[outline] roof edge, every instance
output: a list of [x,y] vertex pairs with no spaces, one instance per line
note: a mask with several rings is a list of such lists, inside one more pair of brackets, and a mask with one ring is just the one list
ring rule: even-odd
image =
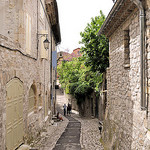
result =
[[59,22],[59,16],[57,2],[56,0],[46,0],[47,11],[49,18],[52,28],[52,30],[56,40],[56,44],[59,44],[61,41],[60,27]]
[[98,33],[98,35],[99,35],[103,34],[104,30],[105,29],[107,25],[116,13],[120,7],[123,2],[127,0],[117,0],[114,4],[107,17],[100,29]]

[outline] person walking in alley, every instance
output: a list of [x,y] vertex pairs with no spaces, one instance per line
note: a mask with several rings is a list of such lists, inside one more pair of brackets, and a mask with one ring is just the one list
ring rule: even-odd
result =
[[71,115],[71,104],[68,103],[67,110],[67,116],[68,114]]
[[66,109],[67,107],[65,103],[63,106],[64,112],[64,116],[66,116]]

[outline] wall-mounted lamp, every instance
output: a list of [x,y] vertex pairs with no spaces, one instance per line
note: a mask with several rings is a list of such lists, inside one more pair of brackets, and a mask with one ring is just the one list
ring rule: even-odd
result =
[[49,43],[50,43],[48,39],[47,40],[47,36],[46,39],[43,41],[44,47],[46,50],[49,49]]
[[38,36],[42,36],[40,37],[45,36],[46,36],[46,39],[43,41],[44,47],[47,51],[49,48],[49,43],[50,43],[47,37],[49,35],[47,34],[38,34]]

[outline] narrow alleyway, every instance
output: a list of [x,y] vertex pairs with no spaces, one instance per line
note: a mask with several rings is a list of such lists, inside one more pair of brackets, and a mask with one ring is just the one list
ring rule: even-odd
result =
[[[33,143],[32,148],[39,150],[103,150],[103,148],[100,143],[100,134],[98,128],[98,119],[85,118],[81,118],[77,112],[73,110],[71,116],[62,116],[64,120],[59,122],[55,122],[52,126],[51,123],[48,128],[42,133],[39,139]],[[67,98],[66,100],[65,95],[61,90],[57,90],[57,109],[62,115],[63,113],[63,105],[64,103],[68,104]]]
[[[58,141],[57,142],[54,149],[52,150],[68,150],[66,149],[75,150],[79,150],[81,149],[80,140],[81,127],[81,123],[77,120],[70,116],[66,115],[65,117],[69,120],[68,124],[65,130],[62,134]],[[57,90],[57,111],[59,111],[62,115],[63,113],[63,109],[62,111],[63,105],[63,104],[67,104],[68,103],[67,99],[66,99],[63,91],[61,90]]]

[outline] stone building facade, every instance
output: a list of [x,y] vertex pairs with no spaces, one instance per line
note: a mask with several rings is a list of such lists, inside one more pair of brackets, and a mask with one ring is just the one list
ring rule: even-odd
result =
[[73,58],[77,58],[82,56],[82,54],[80,50],[80,48],[76,48],[76,50],[75,48],[71,54]]
[[63,51],[58,52],[57,55],[57,62],[58,66],[62,61],[72,61],[73,58],[77,58],[82,56],[81,51],[80,53],[80,48],[76,48],[76,50],[75,48],[71,54],[67,52]]
[[[56,45],[61,41],[60,36],[59,24],[58,15],[57,4],[56,0],[35,0],[31,1],[27,0],[0,0],[0,8],[1,12],[0,19],[0,150],[12,150],[16,148],[21,144],[27,142],[29,143],[35,138],[39,135],[41,130],[48,125],[54,108],[55,101],[53,100],[52,93],[55,93],[54,89],[55,77],[52,76],[52,72],[55,74],[52,67],[52,51],[56,49]],[[46,36],[49,41],[49,49],[45,49],[43,42],[46,38]]]
[[93,91],[93,94],[92,92],[90,96],[86,97],[84,101],[83,102],[79,104],[77,103],[77,99],[73,96],[75,95],[67,94],[65,92],[64,90],[65,98],[67,99],[68,103],[70,103],[72,105],[72,109],[78,111],[80,116],[85,117],[91,118],[89,117],[96,118],[100,118],[101,114],[102,110],[101,112],[101,107],[99,107],[101,100],[96,95]]
[[107,103],[103,123],[103,129],[101,141],[105,149],[132,150],[143,150],[141,149],[150,150],[150,112],[149,114],[150,107],[149,103],[150,73],[150,31],[150,0],[117,0],[105,21],[98,34],[105,34],[109,39],[109,67],[107,71]]

